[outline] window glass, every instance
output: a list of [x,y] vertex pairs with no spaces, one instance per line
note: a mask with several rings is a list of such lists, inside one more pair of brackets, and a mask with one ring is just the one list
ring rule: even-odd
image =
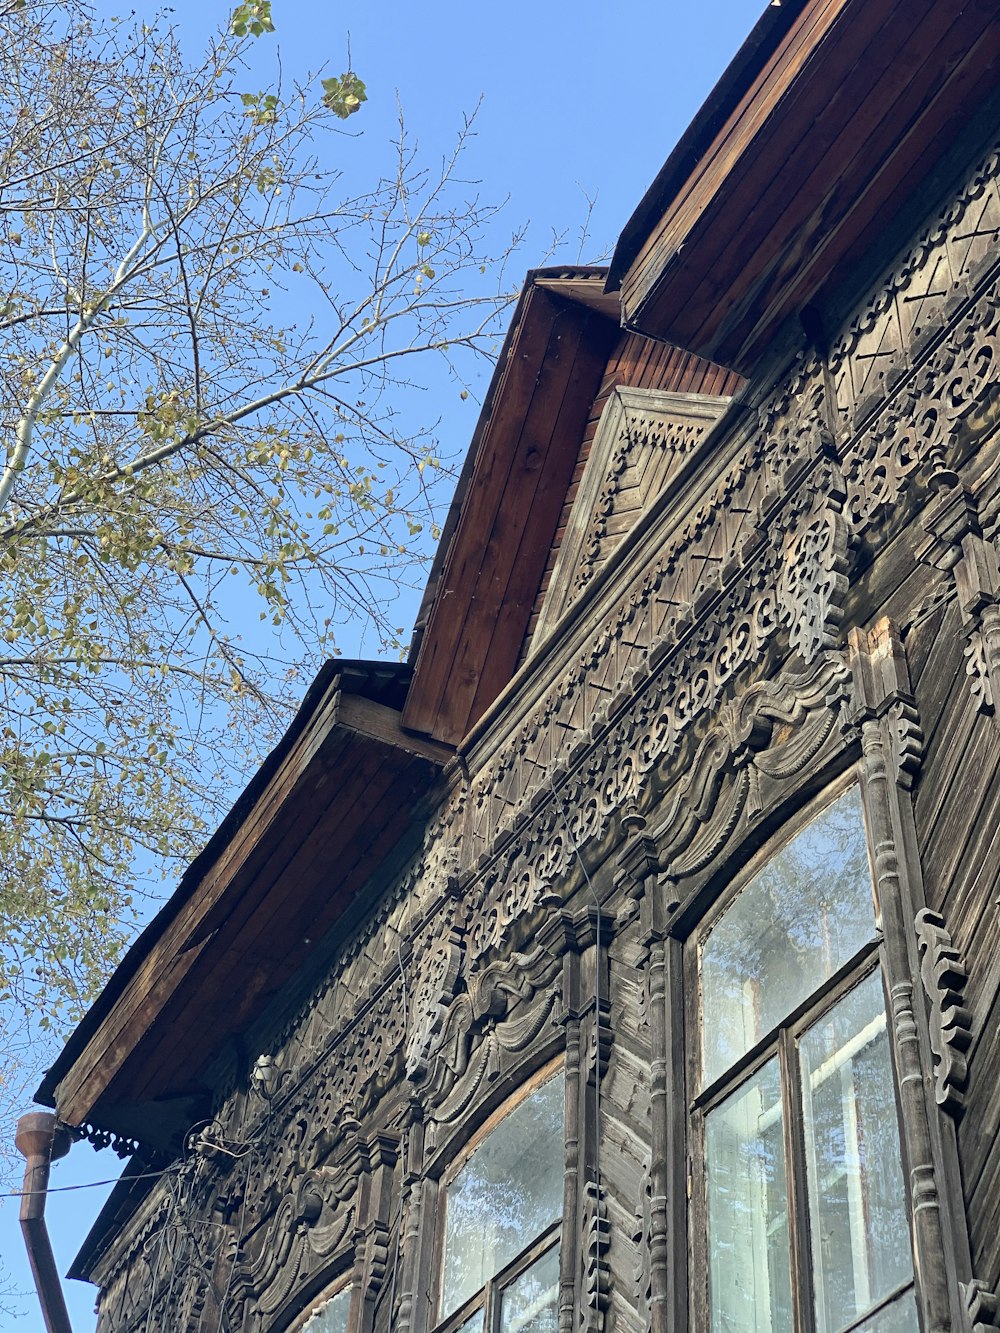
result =
[[722,1333],[770,1333],[793,1328],[789,1251],[788,1210],[779,1065],[773,1058],[705,1118],[711,1329]]
[[501,1333],[557,1333],[558,1322],[559,1272],[559,1250],[555,1247],[547,1251],[533,1264],[519,1275],[502,1293],[500,1324]]
[[332,1297],[316,1310],[302,1327],[300,1333],[347,1333],[351,1292],[350,1288],[346,1288]]
[[854,787],[821,812],[745,886],[710,931],[702,945],[700,975],[702,994],[702,1073],[706,1084],[720,1075],[784,1019],[874,936],[875,924],[871,880],[858,790]]
[[484,1311],[478,1310],[456,1330],[456,1333],[480,1333],[483,1328],[484,1320]]
[[[498,1123],[466,1161],[447,1189],[441,1315],[446,1316],[459,1308],[560,1218],[562,1212],[564,1157],[564,1081],[561,1071],[537,1088]],[[527,1323],[515,1327],[541,1330],[547,1325]]]
[[897,1299],[857,1326],[857,1333],[912,1333],[920,1328],[916,1307],[915,1291],[912,1286]]
[[[817,1333],[834,1333],[879,1303],[912,1276],[903,1176],[900,1161],[894,1089],[881,978],[878,971],[860,982],[799,1040]],[[891,1321],[864,1325],[875,1329],[898,1327]]]

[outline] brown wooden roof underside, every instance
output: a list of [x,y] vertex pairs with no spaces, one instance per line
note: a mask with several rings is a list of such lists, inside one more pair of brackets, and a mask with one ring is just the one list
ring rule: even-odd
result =
[[403,717],[404,727],[456,745],[495,699],[513,675],[589,413],[619,331],[616,324],[576,300],[557,295],[537,284],[526,293],[475,462],[474,469],[429,615]]
[[1000,49],[995,3],[978,0],[826,0],[805,7],[650,233],[621,285],[627,325],[748,373],[783,320],[809,303],[846,261],[852,261],[871,244],[872,228],[886,222],[997,84]]
[[227,1039],[242,1031],[294,974],[411,825],[414,805],[436,778],[451,751],[401,732],[398,712],[375,699],[344,693],[335,676],[263,790],[180,908],[144,946],[137,966],[100,1014],[83,1043],[68,1047],[39,1092],[68,1124],[92,1123],[143,1139],[143,1107],[170,1102],[199,1087],[199,1074]]

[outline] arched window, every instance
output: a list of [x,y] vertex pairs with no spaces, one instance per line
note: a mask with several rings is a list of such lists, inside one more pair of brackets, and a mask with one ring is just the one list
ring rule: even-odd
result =
[[551,1072],[493,1118],[444,1180],[439,1313],[441,1333],[555,1333],[558,1320],[560,1227],[563,1208],[564,1168],[564,1077],[561,1069]]
[[695,1142],[700,1145],[709,1328],[730,1333],[847,1333],[904,1333],[917,1327],[907,1204],[875,907],[859,792],[853,787],[827,806],[767,861],[706,924],[695,940],[699,1003]]
[[295,1325],[295,1333],[348,1333],[352,1290],[349,1285],[316,1303],[310,1310],[304,1321]]

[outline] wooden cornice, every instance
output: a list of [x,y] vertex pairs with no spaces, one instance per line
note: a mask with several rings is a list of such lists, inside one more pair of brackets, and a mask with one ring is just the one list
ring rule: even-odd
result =
[[766,42],[758,32],[734,63],[740,78],[729,78],[737,100],[709,107],[686,137],[689,153],[673,156],[671,169],[624,232],[608,286],[620,286],[625,325],[749,374],[782,323],[819,298],[862,255],[997,85],[1000,53],[993,0],[812,0],[791,6],[791,20],[770,20]]
[[320,674],[290,730],[162,912],[138,940],[45,1079],[37,1095],[71,1125],[92,1124],[144,1140],[143,1109],[178,1105],[199,1087],[199,1075],[228,1038],[244,1030],[297,971],[342,914],[377,867],[412,826],[414,808],[435,781],[452,754],[450,747],[403,732],[390,690],[367,687],[334,662]]

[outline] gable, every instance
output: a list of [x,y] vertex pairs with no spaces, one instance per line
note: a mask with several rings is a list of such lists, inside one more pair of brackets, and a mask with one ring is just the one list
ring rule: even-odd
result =
[[592,582],[636,523],[677,480],[698,444],[730,403],[731,397],[615,386],[606,402],[536,629],[537,639],[543,639]]

